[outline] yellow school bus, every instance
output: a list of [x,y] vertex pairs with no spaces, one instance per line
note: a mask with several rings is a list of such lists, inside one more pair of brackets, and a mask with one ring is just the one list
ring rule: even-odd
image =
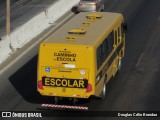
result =
[[70,20],[40,44],[38,59],[38,70],[37,85],[37,89],[41,95],[46,96],[53,96],[56,98],[62,97],[69,98],[89,98],[90,96],[94,96],[104,98],[106,91],[106,84],[116,73],[121,67],[121,61],[124,56],[125,48],[125,30],[124,19],[121,13],[99,12],[92,13],[88,12],[83,12],[76,15]]

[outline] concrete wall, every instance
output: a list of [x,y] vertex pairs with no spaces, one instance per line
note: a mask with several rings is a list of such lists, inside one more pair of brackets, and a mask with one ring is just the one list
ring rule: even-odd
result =
[[0,42],[0,64],[10,56],[17,48],[21,48],[22,47],[36,36],[42,32],[44,30],[50,26],[50,23],[55,23],[55,21],[63,15],[69,10],[76,4],[77,4],[79,0],[60,0],[47,9],[35,16],[27,22],[21,26],[15,29],[10,35],[11,36],[4,36]]

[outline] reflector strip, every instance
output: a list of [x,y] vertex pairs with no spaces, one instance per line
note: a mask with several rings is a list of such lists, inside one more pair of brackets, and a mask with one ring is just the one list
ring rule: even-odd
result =
[[60,108],[64,109],[65,108],[70,109],[83,110],[88,110],[88,107],[78,106],[74,106],[62,105],[48,104],[43,104],[40,106],[45,107],[56,108]]

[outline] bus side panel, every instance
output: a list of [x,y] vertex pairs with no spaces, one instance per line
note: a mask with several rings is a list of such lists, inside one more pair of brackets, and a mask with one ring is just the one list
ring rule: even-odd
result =
[[[96,93],[95,91],[96,96],[99,96],[101,94],[103,87],[104,84],[108,82],[111,78],[115,76],[118,70],[118,68],[119,60],[123,58],[124,57],[125,43],[125,33],[122,33],[119,38],[118,34],[118,27],[120,27],[122,23],[123,19],[118,21],[117,22],[114,26],[114,31],[117,31],[117,32],[114,32],[114,37],[112,46],[114,46],[113,50],[112,51],[108,56],[105,61],[104,61],[102,65],[96,73],[99,72],[97,77],[99,77],[98,83],[97,81],[96,83]],[[122,34],[124,34],[123,37],[122,39]],[[107,66],[107,69],[104,68]],[[101,45],[103,43],[102,41]],[[108,61],[107,62],[107,63],[104,62]],[[102,72],[103,74],[100,73]]]

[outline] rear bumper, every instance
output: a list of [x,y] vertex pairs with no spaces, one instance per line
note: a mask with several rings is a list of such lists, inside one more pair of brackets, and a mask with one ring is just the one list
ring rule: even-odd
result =
[[59,94],[51,92],[50,92],[43,90],[38,90],[39,93],[43,96],[48,96],[52,97],[50,96],[55,97],[69,98],[80,98],[87,99],[91,96],[93,95],[90,93],[74,94],[60,93]]
[[78,10],[78,12],[98,12],[95,10]]
[[88,9],[82,8],[78,8],[78,12],[97,12],[97,10],[95,9]]

